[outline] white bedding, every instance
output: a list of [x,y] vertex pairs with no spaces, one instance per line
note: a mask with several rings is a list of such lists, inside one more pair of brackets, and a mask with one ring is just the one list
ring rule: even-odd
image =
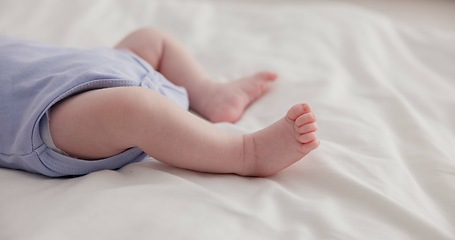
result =
[[271,178],[246,178],[233,175],[205,174],[173,168],[151,159],[127,166],[117,171],[103,171],[76,178],[54,179],[18,171],[0,169],[0,239],[225,239],[455,239],[455,33],[411,26],[366,9],[344,4],[305,4],[294,1],[287,2],[235,1],[112,1],[102,0],[66,1],[48,0],[26,1],[0,0],[0,33],[73,47],[111,46],[133,29],[143,26],[159,27],[171,33],[186,45],[217,80],[225,81],[263,69],[276,70],[281,76],[268,95],[253,105],[236,125],[220,124],[229,131],[254,131],[279,119],[293,103],[309,102],[318,116],[321,147],[296,164]]

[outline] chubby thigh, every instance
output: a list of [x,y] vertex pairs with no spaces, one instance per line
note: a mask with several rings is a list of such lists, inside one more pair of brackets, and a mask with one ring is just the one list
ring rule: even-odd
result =
[[49,127],[52,139],[56,147],[72,157],[87,160],[94,160],[101,159],[116,155],[134,146],[133,142],[132,125],[131,120],[134,115],[139,115],[134,112],[139,110],[140,101],[140,92],[147,91],[153,91],[140,87],[114,87],[87,91],[76,95],[64,100],[52,107],[49,113]]

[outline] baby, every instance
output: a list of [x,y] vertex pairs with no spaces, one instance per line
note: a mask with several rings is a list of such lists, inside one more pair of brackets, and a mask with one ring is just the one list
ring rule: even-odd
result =
[[99,49],[83,50],[63,48],[0,37],[0,161],[0,166],[54,176],[81,175],[104,169],[117,169],[129,163],[142,160],[148,155],[160,161],[178,167],[202,172],[221,173],[232,173],[244,176],[267,176],[272,175],[298,161],[318,146],[316,118],[308,104],[299,104],[291,107],[285,116],[272,125],[254,133],[241,135],[226,132],[187,111],[189,107],[211,122],[236,122],[250,104],[266,93],[270,85],[277,77],[276,73],[266,71],[227,83],[212,82],[207,74],[181,45],[168,35],[156,29],[139,29],[126,37],[113,49]]

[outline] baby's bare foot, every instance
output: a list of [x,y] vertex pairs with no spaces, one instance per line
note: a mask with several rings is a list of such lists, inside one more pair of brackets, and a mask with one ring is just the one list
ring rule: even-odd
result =
[[212,93],[209,101],[200,113],[205,117],[212,122],[230,122],[232,123],[238,121],[243,114],[246,108],[253,102],[266,93],[269,88],[270,83],[276,79],[277,75],[272,72],[260,72],[256,74],[233,82],[216,85],[216,87]]
[[319,141],[316,135],[317,125],[315,116],[312,112],[310,106],[306,104],[299,104],[292,107],[288,112],[285,117],[268,127],[252,134],[244,136],[245,156],[245,166],[241,175],[254,176],[267,176],[272,175],[300,160],[311,151],[319,146]]

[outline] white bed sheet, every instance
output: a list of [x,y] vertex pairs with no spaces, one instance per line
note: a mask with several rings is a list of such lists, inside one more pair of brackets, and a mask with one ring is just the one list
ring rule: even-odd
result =
[[233,175],[205,174],[173,168],[151,159],[127,166],[117,171],[103,171],[76,178],[54,179],[18,171],[0,169],[0,239],[323,239],[455,239],[455,33],[407,25],[366,9],[344,4],[305,4],[297,2],[272,2],[250,1],[241,2],[205,1],[102,1],[65,1],[49,0],[25,1],[1,0],[0,5],[0,33],[73,47],[111,46],[133,29],[144,25],[162,28],[174,35],[187,46],[217,80],[226,81],[264,68],[280,72],[280,77],[268,95],[253,105],[236,125],[220,124],[229,131],[254,131],[279,119],[293,103],[310,102],[318,117],[321,146],[303,160],[271,178],[246,178]]

